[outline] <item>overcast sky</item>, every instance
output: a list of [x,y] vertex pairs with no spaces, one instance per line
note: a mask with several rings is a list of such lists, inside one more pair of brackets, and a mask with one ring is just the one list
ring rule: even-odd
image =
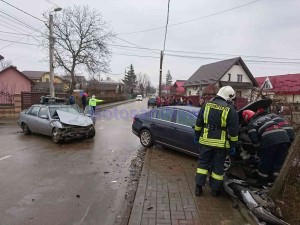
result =
[[[170,13],[165,55],[163,63],[163,76],[169,69],[174,80],[179,79],[188,79],[201,65],[241,55],[254,76],[274,75],[292,73],[300,73],[300,4],[299,0],[199,0],[170,0]],[[68,6],[84,4],[101,12],[104,20],[109,22],[117,37],[112,44],[126,46],[130,46],[134,48],[112,47],[111,73],[121,75],[109,75],[112,79],[117,80],[124,78],[124,69],[132,63],[136,72],[145,73],[149,75],[153,84],[158,85],[159,69],[159,50],[163,49],[164,38],[167,13],[168,0],[39,0],[4,0],[11,4],[41,19],[44,11],[54,8],[52,2],[63,8]],[[15,23],[8,19],[4,12],[39,30],[45,29],[45,24],[15,9],[0,1],[0,35],[0,54],[12,62],[20,70],[49,70],[49,65],[43,61],[49,53],[33,45],[13,44],[3,40],[17,41],[26,43],[37,44],[34,39],[19,35],[3,33],[3,31],[8,32],[31,33],[39,37],[39,33]],[[135,48],[137,46],[158,50],[144,50]],[[162,28],[146,32],[145,30]],[[299,59],[299,60],[285,60],[287,59]],[[292,64],[281,62],[294,62]],[[256,56],[251,58],[245,56]],[[243,7],[238,7],[250,3]]]

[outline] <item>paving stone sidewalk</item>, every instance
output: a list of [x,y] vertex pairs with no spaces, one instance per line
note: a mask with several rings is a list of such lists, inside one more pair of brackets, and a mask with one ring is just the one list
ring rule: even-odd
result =
[[194,194],[195,181],[194,180],[197,163],[197,159],[183,154],[161,148],[157,149],[147,149],[146,156],[133,207],[128,225],[189,225],[243,225],[248,224],[238,210],[233,208],[231,199],[224,193],[217,198],[211,196],[210,189],[204,189],[203,196],[197,197]]

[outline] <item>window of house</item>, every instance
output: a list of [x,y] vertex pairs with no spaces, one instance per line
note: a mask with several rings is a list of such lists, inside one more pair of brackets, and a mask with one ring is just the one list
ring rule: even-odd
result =
[[263,88],[268,89],[270,89],[271,88],[269,82],[266,81],[263,86]]
[[49,78],[44,79],[47,81],[45,82],[49,82]]
[[231,74],[228,74],[228,81],[231,81]]
[[242,96],[241,91],[236,91],[236,97],[241,97]]
[[189,97],[191,95],[191,91],[189,91]]
[[237,80],[238,82],[242,82],[242,76],[244,75],[238,74],[237,76]]

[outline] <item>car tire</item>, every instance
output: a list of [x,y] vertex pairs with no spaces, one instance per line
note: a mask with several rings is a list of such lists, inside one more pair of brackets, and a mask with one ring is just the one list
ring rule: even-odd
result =
[[24,135],[30,135],[31,132],[27,124],[25,123],[23,123],[22,126],[22,130]]
[[149,130],[145,129],[143,129],[140,133],[140,141],[143,146],[147,148],[151,147],[153,144],[152,136]]
[[95,137],[96,132],[94,126],[91,126],[90,130],[89,131],[88,138],[90,138],[90,139]]
[[62,141],[61,137],[60,139],[59,136],[59,132],[58,134],[59,129],[57,128],[53,128],[52,133],[52,139],[54,143],[61,143]]

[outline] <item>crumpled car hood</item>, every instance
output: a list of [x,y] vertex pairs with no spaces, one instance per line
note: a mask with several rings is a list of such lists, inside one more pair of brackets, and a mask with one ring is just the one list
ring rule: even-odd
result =
[[86,116],[82,115],[75,115],[71,113],[66,112],[58,110],[56,111],[60,119],[60,122],[66,124],[70,125],[83,126],[88,126],[93,124],[93,123],[92,119]]

